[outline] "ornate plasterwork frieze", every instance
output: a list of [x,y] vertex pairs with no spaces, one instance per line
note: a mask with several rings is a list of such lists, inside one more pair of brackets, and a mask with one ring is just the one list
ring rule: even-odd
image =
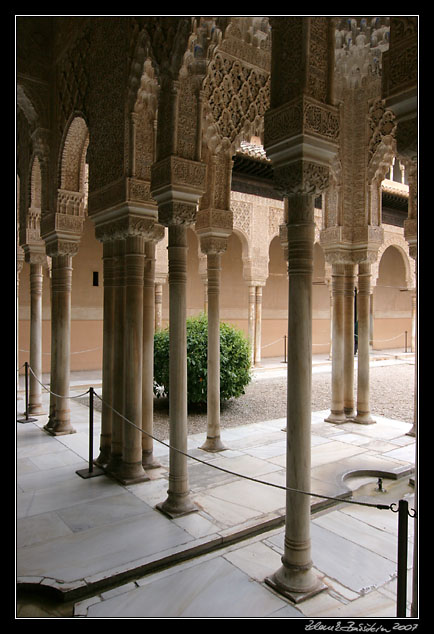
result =
[[206,210],[199,210],[197,214],[195,226],[196,232],[203,235],[215,233],[217,235],[224,235],[228,236],[232,233],[233,225],[233,215],[231,210],[213,209],[208,209]]
[[163,226],[176,225],[190,225],[196,220],[197,206],[200,196],[206,191],[206,165],[202,162],[186,159],[176,156],[169,156],[153,164],[151,172],[151,193],[158,203],[158,220]]
[[329,183],[329,170],[327,166],[305,160],[298,160],[291,163],[277,166],[274,168],[274,180],[276,188],[288,194],[303,194],[318,195],[328,187]]
[[152,194],[157,200],[166,189],[174,187],[190,191],[194,195],[202,194],[205,187],[206,165],[200,162],[186,159],[176,156],[168,156],[168,157],[152,165],[151,174],[151,186]]
[[59,236],[65,234],[70,234],[73,240],[76,235],[79,238],[83,230],[84,220],[84,216],[74,216],[64,213],[53,213],[42,215],[41,220],[41,237],[46,241],[51,236],[58,234]]
[[128,237],[142,237],[148,240],[154,240],[156,235],[157,213],[155,208],[147,208],[135,207],[131,204],[124,204],[100,213],[92,218],[95,223],[95,237],[102,242],[113,240],[124,239]]
[[277,108],[266,113],[265,142],[267,148],[287,138],[303,134],[311,135],[322,138],[337,144],[339,139],[340,125],[339,114],[335,107],[319,102],[312,98],[303,95]]

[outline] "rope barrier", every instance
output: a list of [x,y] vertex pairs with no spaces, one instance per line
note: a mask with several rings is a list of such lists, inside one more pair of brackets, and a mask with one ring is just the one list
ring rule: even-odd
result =
[[[71,352],[70,355],[73,355],[86,353],[98,350],[102,350],[101,346],[93,348],[82,350],[81,351]],[[30,352],[31,351],[27,350],[20,349],[17,351],[25,353],[30,354]],[[42,352],[43,355],[51,355],[51,351],[49,352]]]
[[81,394],[77,395],[60,395],[55,393],[48,387],[43,384],[38,378],[35,374],[30,365],[28,367],[30,371],[38,383],[48,392],[52,395],[58,398],[65,398],[63,399],[71,398],[69,399],[79,398],[84,396],[89,393],[89,390]]
[[[82,397],[91,392],[95,396],[107,407],[127,423],[131,425],[139,431],[168,448],[169,450],[173,450],[187,457],[207,466],[211,466],[220,471],[257,483],[269,486],[283,490],[337,502],[346,503],[375,508],[382,510],[393,510],[392,505],[378,504],[338,498],[301,490],[273,483],[235,472],[213,464],[191,455],[174,446],[159,439],[144,430],[131,421],[105,401],[91,388],[81,395],[71,396],[65,396],[57,395],[41,383],[41,384],[49,393],[62,398],[77,398]],[[28,366],[33,375],[35,376],[33,370]],[[414,517],[417,515],[413,508],[414,513]]]
[[[337,502],[384,510],[388,510],[399,514],[398,521],[398,560],[397,583],[397,617],[406,617],[407,591],[407,566],[408,544],[408,517],[416,518],[417,514],[415,509],[408,510],[408,501],[401,499],[396,509],[396,503],[386,504],[364,502],[309,492],[266,481],[229,470],[191,455],[159,439],[135,424],[102,399],[91,386],[83,395],[69,396],[56,395],[39,381],[27,361],[25,365],[27,379],[29,369],[35,378],[49,393],[61,398],[79,398],[89,393],[89,470],[80,470],[75,472],[83,478],[88,478],[105,473],[104,469],[94,468],[93,453],[93,397],[96,396],[105,406],[109,408],[123,420],[139,431],[168,448],[209,467],[210,466],[222,472],[256,483],[286,491]],[[26,397],[26,419],[28,407]]]

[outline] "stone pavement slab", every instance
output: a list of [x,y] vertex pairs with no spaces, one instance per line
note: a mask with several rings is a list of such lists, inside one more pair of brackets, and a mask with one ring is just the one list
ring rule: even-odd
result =
[[[87,479],[80,478],[75,471],[86,468],[88,456],[88,408],[71,399],[71,412],[76,435],[52,437],[42,430],[47,418],[41,415],[36,423],[17,424],[17,580],[19,584],[49,586],[69,596],[95,595],[77,605],[77,616],[91,616],[97,613],[135,615],[144,610],[147,614],[199,615],[226,614],[214,594],[232,598],[223,608],[229,616],[249,613],[268,618],[297,617],[297,609],[262,583],[264,578],[279,566],[283,539],[285,491],[265,484],[270,483],[285,487],[286,420],[280,419],[223,430],[228,450],[215,455],[199,450],[203,435],[188,437],[190,487],[199,512],[171,521],[154,507],[166,497],[168,482],[168,448],[155,442],[155,454],[162,467],[149,472],[150,481],[126,486],[104,475]],[[412,425],[376,416],[377,425],[363,426],[349,422],[338,426],[323,422],[328,412],[312,413],[312,491],[320,495],[348,497],[361,484],[373,491],[378,470],[388,472],[392,481],[412,471],[414,460],[414,438],[406,436]],[[397,570],[393,546],[378,552],[385,543],[382,531],[394,532],[393,519],[374,520],[365,508],[346,505],[330,515],[313,515],[312,530],[316,569],[329,580],[331,591],[316,603],[306,602],[306,611],[323,608],[341,614],[347,603],[360,601],[366,588],[385,587]],[[162,605],[153,590],[166,584],[169,592],[178,587],[170,606]],[[363,562],[363,576],[356,576],[341,568],[342,551],[355,566]],[[95,411],[94,447],[98,447],[100,415]],[[323,508],[327,500],[311,497],[312,511]],[[390,591],[379,595],[391,604]],[[155,571],[169,564],[173,567],[163,573]],[[255,483],[236,474],[259,479]],[[213,467],[222,467],[232,473],[221,472]],[[207,589],[207,579],[214,592]],[[218,554],[209,552],[219,547]]]

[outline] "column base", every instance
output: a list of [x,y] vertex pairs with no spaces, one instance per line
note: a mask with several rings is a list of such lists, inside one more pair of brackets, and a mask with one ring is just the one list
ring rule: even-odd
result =
[[158,461],[154,459],[152,451],[143,451],[142,454],[142,465],[145,470],[150,469],[154,469],[159,468],[162,466],[161,465]]
[[307,571],[297,572],[290,573],[283,565],[275,574],[264,579],[265,583],[278,593],[284,596],[296,604],[300,603],[327,589],[326,584],[316,577],[311,570]]
[[139,463],[126,463],[122,461],[119,465],[116,471],[112,473],[113,477],[119,481],[122,485],[128,485],[143,482],[151,480],[144,470],[141,462]]
[[198,508],[191,499],[189,494],[182,495],[176,494],[171,494],[170,491],[167,498],[164,502],[157,504],[155,508],[171,519],[174,519],[194,512],[198,512]]
[[204,451],[213,452],[220,452],[229,449],[222,443],[220,435],[216,437],[207,437],[204,443],[198,448]]
[[36,405],[34,406],[29,406],[29,414],[31,414],[33,416],[41,416],[45,414],[47,414],[46,413],[43,408],[42,405]]
[[358,412],[356,416],[354,416],[351,420],[352,422],[365,425],[373,424],[377,423],[376,422],[371,416],[369,412]]
[[328,417],[324,419],[326,423],[327,422],[333,423],[336,424],[340,424],[348,422],[348,420],[344,413],[345,412],[335,412],[331,411]]
[[57,421],[53,424],[47,423],[43,428],[46,432],[53,436],[59,436],[73,434],[77,431],[72,427],[70,423],[64,424],[59,424]]
[[417,436],[416,435],[416,429],[414,424],[412,428],[408,433],[407,431],[406,435],[413,437]]
[[111,451],[109,447],[107,448],[100,448],[100,453],[98,457],[94,460],[94,464],[101,468],[106,469],[110,461],[111,453]]
[[355,415],[355,411],[353,407],[344,407],[344,413],[347,419],[348,418],[353,418]]

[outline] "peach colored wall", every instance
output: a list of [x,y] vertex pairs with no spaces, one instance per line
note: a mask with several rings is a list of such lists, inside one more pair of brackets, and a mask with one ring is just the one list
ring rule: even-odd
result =
[[388,318],[384,319],[374,319],[373,338],[373,350],[396,349],[403,349],[405,342],[405,331],[407,331],[407,351],[411,352],[412,322],[411,318]]
[[[100,369],[102,361],[103,301],[103,277],[102,244],[95,239],[93,223],[87,218],[78,254],[73,257],[71,343],[71,370]],[[400,253],[394,248],[386,250],[381,262],[377,284],[373,289],[374,349],[400,348],[404,346],[404,334],[407,330],[408,350],[411,345],[411,293],[401,291],[405,287],[404,270]],[[271,242],[269,252],[269,276],[263,290],[262,317],[262,357],[284,357],[284,337],[287,333],[288,287],[286,267],[278,237]],[[233,233],[229,238],[227,250],[222,256],[221,295],[221,319],[238,327],[247,335],[248,287],[243,278],[242,251],[241,240]],[[321,248],[315,244],[314,253],[314,282],[312,294],[312,330],[313,354],[328,353],[330,343],[330,291],[324,280],[324,261]],[[204,310],[204,286],[199,273],[200,254],[198,238],[190,228],[188,234],[187,304],[189,315],[195,315]],[[29,282],[30,264],[24,263],[20,276],[19,293],[20,322],[18,331],[19,355],[19,367],[29,358],[30,287]],[[50,281],[47,269],[44,269],[43,286],[42,360],[44,374],[50,371],[50,348],[51,342]],[[163,327],[168,324],[168,309],[169,299],[168,284],[163,284]],[[93,286],[93,274],[97,270],[99,277],[99,286]]]

